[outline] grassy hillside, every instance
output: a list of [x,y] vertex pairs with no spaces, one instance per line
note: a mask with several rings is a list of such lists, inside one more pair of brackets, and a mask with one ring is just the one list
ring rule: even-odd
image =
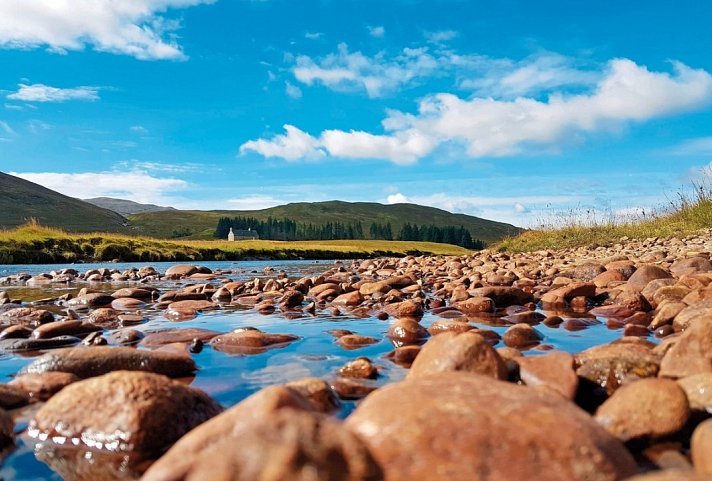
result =
[[261,210],[249,211],[177,211],[155,212],[135,214],[128,217],[131,225],[137,233],[162,238],[170,238],[178,234],[190,233],[186,238],[197,239],[211,239],[219,218],[241,216],[265,220],[269,217],[276,219],[288,218],[301,223],[323,224],[329,222],[355,223],[361,222],[366,232],[372,222],[383,224],[390,223],[396,235],[405,223],[424,225],[434,225],[440,227],[461,225],[468,229],[473,237],[492,242],[518,233],[522,230],[509,224],[500,223],[462,214],[455,214],[439,209],[411,204],[386,205],[375,203],[353,203],[337,201],[312,203],[294,203]]
[[104,197],[95,197],[97,198],[83,199],[86,202],[99,207],[113,211],[123,216],[139,213],[160,211],[175,210],[173,207],[165,207],[152,204],[145,204],[134,202],[129,200]]
[[696,193],[693,199],[682,197],[665,212],[648,218],[618,222],[611,220],[592,222],[581,222],[574,219],[561,227],[544,228],[525,232],[520,235],[508,238],[494,247],[503,251],[523,252],[550,249],[572,248],[593,245],[609,245],[620,241],[623,236],[632,239],[643,239],[657,237],[685,236],[696,233],[701,229],[712,228],[712,193],[703,187],[696,186]]
[[438,255],[463,255],[469,251],[454,245],[421,242],[373,241],[368,240],[283,242],[275,241],[163,241],[150,238],[101,233],[81,234],[69,234],[60,230],[32,225],[27,225],[16,229],[0,231],[0,264],[57,263],[88,261],[110,261],[114,260],[151,262],[166,261],[190,261],[259,259],[334,259],[431,254]]
[[63,195],[34,183],[0,172],[0,228],[7,229],[25,224],[29,219],[34,218],[42,225],[58,227],[71,232],[87,232],[96,231],[127,232],[126,219],[115,212],[95,206],[77,199]]

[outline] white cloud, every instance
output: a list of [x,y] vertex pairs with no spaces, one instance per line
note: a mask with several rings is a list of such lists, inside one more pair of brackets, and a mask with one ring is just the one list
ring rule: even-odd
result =
[[83,199],[103,196],[129,199],[134,201],[146,203],[164,203],[165,195],[170,192],[184,189],[188,184],[183,180],[175,178],[160,178],[139,170],[131,171],[90,172],[78,173],[55,173],[51,172],[31,173],[24,173],[10,172],[10,174],[41,185],[48,188],[69,196]]
[[386,200],[386,204],[392,205],[391,204],[407,203],[411,203],[411,202],[408,197],[403,194],[399,192],[398,193],[392,194],[387,196]]
[[28,49],[46,46],[51,52],[64,53],[69,50],[82,50],[87,44],[99,51],[130,55],[142,60],[161,59],[181,59],[185,57],[174,33],[180,26],[179,22],[162,15],[168,10],[212,2],[214,0],[133,0],[127,1],[105,0],[3,0],[0,4],[0,47]]
[[306,38],[310,40],[315,40],[320,38],[324,35],[323,34],[322,32],[307,32],[304,34],[305,38]]
[[271,196],[265,195],[252,195],[244,197],[228,199],[227,202],[230,206],[230,209],[241,210],[258,210],[285,204],[284,200],[277,199]]
[[675,155],[685,156],[692,155],[712,155],[712,136],[707,137],[703,137],[686,140],[678,146],[670,150],[669,152]]
[[443,30],[441,31],[425,32],[425,36],[427,40],[433,43],[439,43],[446,42],[453,39],[458,36],[458,32],[451,30]]
[[285,83],[285,91],[287,95],[291,98],[296,99],[298,99],[302,97],[302,92],[300,88],[294,85],[287,81]]
[[385,132],[377,134],[359,131],[326,130],[317,138],[292,126],[287,129],[287,135],[279,135],[270,140],[254,140],[242,145],[241,151],[252,150],[267,156],[295,160],[325,149],[333,156],[351,158],[387,159],[400,164],[411,163],[429,154],[439,146],[452,144],[463,147],[468,157],[499,157],[545,149],[557,149],[575,135],[611,130],[627,124],[698,109],[712,101],[712,76],[704,70],[696,70],[677,62],[673,62],[673,73],[652,72],[628,59],[615,59],[610,61],[600,80],[591,91],[572,95],[554,93],[545,100],[523,97],[507,100],[479,97],[464,99],[449,93],[441,93],[425,97],[419,104],[417,114],[389,111],[382,123]]
[[382,53],[369,57],[360,52],[350,52],[346,43],[338,44],[337,52],[315,61],[311,57],[303,55],[296,57],[293,73],[297,80],[307,85],[319,83],[338,91],[364,91],[371,97],[379,97],[395,90],[401,86],[410,83],[416,79],[430,76],[438,72],[441,61],[432,55],[424,48],[415,49],[405,48],[396,57],[389,59]]
[[240,153],[245,153],[249,151],[253,151],[265,157],[275,157],[282,158],[286,160],[295,160],[316,158],[323,157],[324,153],[320,148],[320,142],[316,139],[303,131],[289,124],[283,126],[286,131],[286,134],[274,136],[271,140],[260,139],[246,142],[240,148]]
[[519,214],[523,214],[529,212],[529,210],[526,206],[519,202],[514,203],[514,211]]
[[137,134],[144,135],[146,135],[150,132],[146,128],[140,125],[134,125],[129,128],[130,131]]
[[17,134],[16,133],[15,131],[8,123],[4,121],[0,121],[0,130],[4,132],[5,134],[13,136]]
[[63,102],[73,100],[94,101],[99,99],[98,91],[100,87],[91,87],[85,86],[73,88],[61,88],[53,87],[42,84],[35,84],[29,85],[20,83],[18,91],[7,95],[7,99],[30,102]]
[[379,38],[383,37],[385,34],[385,28],[382,26],[368,26],[367,28],[370,35],[374,37]]

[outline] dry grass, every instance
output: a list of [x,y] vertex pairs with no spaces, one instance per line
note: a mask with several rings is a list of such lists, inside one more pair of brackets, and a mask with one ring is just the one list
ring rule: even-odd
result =
[[425,242],[353,240],[285,242],[275,241],[170,241],[108,233],[70,234],[57,229],[40,226],[35,221],[24,226],[10,230],[0,231],[0,264],[49,263],[93,261],[183,261],[236,260],[254,258],[277,259],[294,259],[303,258],[318,259],[351,258],[383,256],[401,256],[410,254],[463,255],[470,251],[457,246]]
[[559,249],[593,245],[608,245],[619,242],[621,238],[640,239],[655,237],[668,237],[689,235],[702,229],[712,227],[712,192],[706,183],[693,183],[692,193],[680,193],[666,205],[651,212],[643,212],[624,218],[607,215],[602,215],[590,210],[569,212],[553,216],[548,222],[544,222],[540,228],[528,231],[518,236],[507,238],[493,247],[502,251],[523,252],[541,250]]

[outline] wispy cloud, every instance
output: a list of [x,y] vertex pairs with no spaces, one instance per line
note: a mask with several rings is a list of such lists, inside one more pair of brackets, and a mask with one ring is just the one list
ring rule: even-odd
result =
[[416,114],[390,110],[382,123],[385,133],[373,133],[362,131],[325,130],[317,138],[291,125],[284,126],[288,134],[266,139],[252,140],[242,145],[240,152],[252,151],[268,156],[295,160],[305,157],[322,157],[326,153],[336,157],[375,159],[386,159],[399,164],[412,163],[429,154],[437,147],[454,144],[463,147],[468,157],[499,157],[519,154],[525,150],[550,149],[563,146],[572,135],[605,131],[633,122],[640,122],[701,108],[712,100],[712,76],[704,70],[693,69],[679,62],[673,62],[673,72],[652,72],[628,59],[614,59],[609,62],[601,78],[591,91],[572,95],[552,94],[545,100],[523,97],[507,100],[478,97],[464,99],[449,93],[440,93],[428,96],[421,100]]
[[686,140],[679,145],[665,152],[670,153],[674,155],[687,156],[712,155],[712,136],[707,137],[703,137]]
[[385,28],[382,26],[368,26],[367,28],[369,33],[372,37],[381,38],[385,35]]
[[458,36],[458,32],[453,30],[443,30],[439,31],[433,31],[425,32],[425,37],[429,42],[436,43],[441,43],[446,42],[455,38]]
[[227,199],[227,202],[231,209],[242,210],[259,210],[287,203],[282,199],[278,199],[268,195],[250,195],[244,197]]
[[310,40],[316,40],[324,36],[322,32],[307,32],[304,34],[305,38],[306,38]]
[[98,92],[101,88],[95,87],[84,86],[72,88],[60,88],[49,86],[42,84],[34,84],[30,85],[24,84],[19,84],[19,90],[6,96],[8,99],[29,102],[63,102],[72,100],[93,101],[99,100]]
[[136,134],[143,135],[145,135],[149,134],[149,133],[148,129],[141,125],[134,125],[129,128],[130,131]]
[[0,131],[4,132],[5,134],[13,136],[17,135],[15,131],[8,123],[4,121],[0,121]]
[[285,84],[285,92],[289,97],[294,99],[298,99],[302,97],[302,91],[298,86],[294,85],[288,81],[286,81]]
[[200,4],[211,3],[215,0],[136,0],[126,1],[104,0],[75,0],[71,2],[52,0],[3,0],[0,4],[0,47],[26,49],[42,47],[57,53],[65,53],[69,50],[83,50],[88,44],[98,51],[129,55],[142,60],[167,59],[184,59],[185,55],[177,41],[175,32],[181,24],[162,15],[166,10],[184,8]]

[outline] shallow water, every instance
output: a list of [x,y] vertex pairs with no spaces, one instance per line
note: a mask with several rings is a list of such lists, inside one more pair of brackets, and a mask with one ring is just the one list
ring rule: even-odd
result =
[[[162,311],[148,309],[147,322],[130,327],[144,332],[156,330],[194,327],[226,332],[242,327],[252,326],[269,333],[287,333],[300,336],[299,340],[284,347],[268,350],[261,354],[237,356],[212,350],[208,345],[194,357],[200,369],[191,384],[204,390],[225,406],[231,406],[263,387],[312,376],[333,379],[338,368],[347,362],[360,356],[367,356],[380,367],[378,386],[402,379],[408,371],[383,357],[394,348],[385,335],[391,322],[371,318],[356,318],[344,309],[343,315],[335,316],[325,309],[313,315],[305,314],[296,319],[287,319],[278,313],[262,315],[254,311],[229,306],[219,310],[207,312],[187,321],[177,322],[165,318]],[[609,329],[604,322],[579,331],[569,331],[561,327],[553,328],[540,324],[535,327],[544,337],[542,346],[526,351],[526,355],[542,355],[549,348],[571,352],[577,352],[621,337],[621,329]],[[242,262],[207,262],[202,264],[212,269],[233,270],[227,277],[234,280],[269,276],[262,273],[266,266],[274,267],[274,276],[282,269],[290,278],[319,274],[335,265],[330,261],[246,261]],[[36,458],[32,441],[20,435],[17,448],[4,459],[0,472],[3,480],[24,481],[46,479],[64,479]],[[13,297],[26,301],[56,297],[67,292],[75,292],[86,284],[78,283],[72,286],[58,286],[35,288],[0,286]],[[350,330],[358,334],[382,339],[378,343],[353,350],[341,348],[326,331],[337,328]],[[31,362],[34,357],[27,355],[1,355],[0,360],[0,382],[6,382],[20,369]],[[0,266],[0,277],[23,272],[35,274],[69,266]],[[502,334],[509,326],[493,317],[491,322],[484,318],[473,320],[473,324]],[[144,265],[124,264],[100,265],[81,264],[70,266],[82,272],[92,268],[108,267],[123,270]],[[23,429],[36,406],[15,412],[19,430]],[[150,283],[164,291],[195,282],[185,280]],[[118,283],[92,284],[92,287],[112,292],[123,287],[137,283]],[[345,401],[338,416],[345,417],[355,406],[355,401]],[[426,312],[421,324],[428,327],[438,316]],[[154,267],[162,273],[173,263],[154,263]],[[586,317],[585,314],[568,312],[565,317]]]

